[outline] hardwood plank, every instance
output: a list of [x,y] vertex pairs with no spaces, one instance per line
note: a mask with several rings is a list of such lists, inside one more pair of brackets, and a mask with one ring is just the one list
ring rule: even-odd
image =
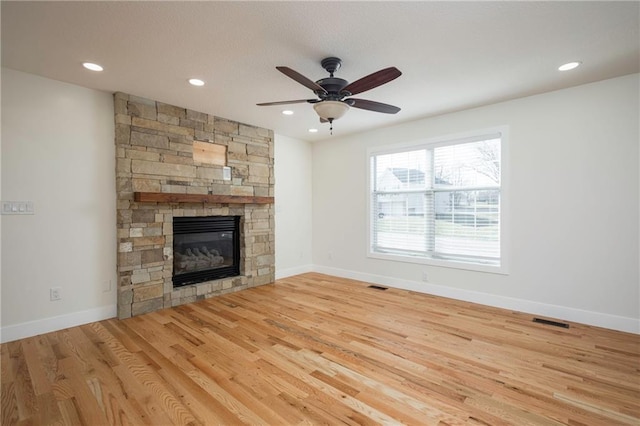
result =
[[17,399],[15,392],[13,381],[3,381],[1,384],[1,411],[0,424],[7,425],[15,424],[18,422],[19,418]]
[[9,351],[12,363],[12,369],[14,373],[13,379],[16,398],[19,417],[20,420],[34,420],[38,410],[36,395],[30,375],[27,362],[22,349],[24,341],[20,342],[11,342],[9,347],[14,349]]
[[34,423],[41,424],[61,424],[63,419],[62,414],[58,406],[57,401],[52,391],[47,393],[39,394],[36,396],[38,409],[37,416]]
[[71,391],[72,396],[68,401],[72,404],[66,404],[61,409],[63,418],[67,417],[72,418],[77,417],[82,425],[104,424],[108,421],[91,391],[81,371],[80,364],[72,358],[67,358],[60,362],[60,368],[67,379],[69,387]]
[[45,370],[46,365],[41,362],[36,345],[37,338],[28,338],[30,339],[25,339],[22,346],[25,360],[28,366],[32,384],[33,384],[34,393],[37,395],[48,394],[51,392],[51,382]]
[[77,407],[77,403],[74,398],[58,401],[58,406],[63,418],[63,424],[68,425],[84,425],[78,413]]
[[247,424],[279,425],[302,424],[579,425],[635,425],[640,423],[640,336],[572,323],[570,329],[558,329],[533,322],[530,315],[392,288],[382,292],[368,288],[369,284],[310,272],[259,287],[124,320],[111,319],[0,345],[2,424],[75,424],[186,425]]

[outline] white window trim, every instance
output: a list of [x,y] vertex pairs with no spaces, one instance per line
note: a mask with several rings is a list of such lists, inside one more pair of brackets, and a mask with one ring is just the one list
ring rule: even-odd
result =
[[[509,237],[510,222],[509,205],[510,193],[509,189],[510,175],[509,168],[510,158],[508,154],[509,138],[509,127],[507,125],[436,137],[382,146],[374,146],[367,148],[366,162],[367,180],[366,257],[374,259],[411,263],[474,271],[507,275],[509,271],[509,258],[510,250]],[[444,145],[449,145],[453,142],[458,143],[463,143],[467,140],[471,141],[481,136],[491,135],[492,134],[500,134],[501,140],[501,169],[500,192],[500,266],[485,265],[454,260],[431,259],[424,257],[396,254],[387,254],[372,252],[372,204],[371,156],[396,152],[424,147],[433,148]]]

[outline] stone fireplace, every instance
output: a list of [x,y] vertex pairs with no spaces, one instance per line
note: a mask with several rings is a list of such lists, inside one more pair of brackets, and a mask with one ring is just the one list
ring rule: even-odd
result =
[[[117,265],[118,283],[118,318],[124,318],[273,282],[275,277],[274,234],[274,214],[273,131],[231,121],[203,113],[121,93],[115,93],[117,221],[118,251]],[[204,236],[184,236],[182,232],[194,222],[214,223],[225,218],[237,223],[236,236],[225,229],[203,232]],[[233,254],[228,251],[238,251],[237,266],[228,265]],[[222,272],[211,276],[199,274],[204,270]],[[174,245],[176,237],[183,242],[175,252]],[[236,248],[228,249],[231,239],[235,238]]]

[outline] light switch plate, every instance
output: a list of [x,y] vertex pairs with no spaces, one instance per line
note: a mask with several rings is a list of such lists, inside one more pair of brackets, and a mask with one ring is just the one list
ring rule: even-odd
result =
[[1,211],[2,215],[31,215],[35,214],[34,205],[33,201],[2,201],[2,209]]
[[223,180],[227,181],[231,180],[231,167],[225,166],[223,168]]

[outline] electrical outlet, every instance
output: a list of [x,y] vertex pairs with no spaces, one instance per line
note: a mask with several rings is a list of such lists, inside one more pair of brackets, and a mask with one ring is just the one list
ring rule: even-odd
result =
[[61,295],[61,287],[52,287],[54,288],[50,288],[50,301],[54,301],[61,300],[62,296]]
[[422,280],[423,282],[427,282],[429,281],[428,279],[428,275],[426,271],[423,271],[422,274]]
[[333,253],[332,251],[328,251],[328,258],[329,260],[333,260]]

